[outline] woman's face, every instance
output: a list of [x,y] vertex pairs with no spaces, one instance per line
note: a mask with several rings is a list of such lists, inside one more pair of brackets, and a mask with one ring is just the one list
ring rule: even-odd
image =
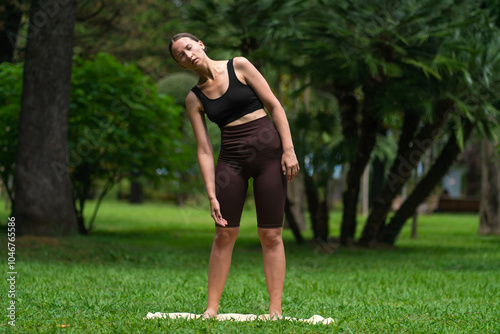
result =
[[206,55],[204,51],[204,45],[202,41],[195,41],[188,37],[183,37],[176,41],[172,45],[172,53],[179,65],[185,68],[190,69],[195,69],[204,59]]

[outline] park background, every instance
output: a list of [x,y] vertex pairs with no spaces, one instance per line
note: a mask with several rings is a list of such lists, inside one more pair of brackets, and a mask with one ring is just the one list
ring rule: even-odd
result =
[[[1,328],[7,332],[324,332],[498,332],[500,197],[499,135],[500,5],[497,1],[227,1],[47,1],[9,1],[0,7],[0,165],[3,231],[2,244],[7,260],[8,216],[16,219],[16,327],[3,323]],[[182,105],[185,94],[196,82],[196,77],[178,67],[167,52],[171,36],[180,31],[192,32],[204,41],[213,60],[245,55],[264,75],[287,111],[302,173],[291,185],[287,199],[285,242],[288,264],[283,314],[304,319],[316,314],[334,318],[335,325],[312,325],[283,322],[242,324],[193,321],[143,320],[147,312],[203,312],[206,275],[213,228],[196,159],[195,143]],[[266,294],[250,190],[232,268],[220,312],[265,313]],[[217,126],[209,127],[216,154],[219,142]],[[5,278],[2,301],[7,314],[9,284]]]

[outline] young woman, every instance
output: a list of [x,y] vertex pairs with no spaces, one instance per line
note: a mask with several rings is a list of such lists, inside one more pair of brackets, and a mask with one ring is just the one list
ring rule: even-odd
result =
[[[196,140],[199,165],[210,203],[211,215],[215,222],[215,234],[210,257],[208,279],[208,302],[204,317],[213,317],[217,315],[220,300],[230,268],[232,252],[237,236],[249,178],[253,178],[254,192],[258,224],[258,233],[263,251],[264,270],[270,301],[269,314],[271,318],[282,318],[281,304],[286,265],[282,234],[282,229],[287,181],[291,182],[300,170],[295,153],[289,126],[284,110],[260,72],[244,56],[228,60],[212,60],[206,55],[204,43],[192,34],[182,33],[174,36],[169,45],[171,55],[181,67],[191,70],[199,75],[199,81],[186,97],[186,107]],[[204,114],[221,128],[221,149],[216,168],[214,168],[214,158],[205,120]],[[264,107],[270,112],[273,122],[269,118]]]

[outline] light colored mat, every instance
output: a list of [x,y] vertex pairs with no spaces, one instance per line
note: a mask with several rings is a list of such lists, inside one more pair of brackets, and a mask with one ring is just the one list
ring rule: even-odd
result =
[[[267,314],[263,314],[258,316],[253,314],[248,314],[229,313],[225,314],[218,314],[216,319],[220,321],[228,320],[233,321],[240,321],[269,320],[270,316]],[[195,319],[202,318],[202,314],[186,313],[162,313],[160,312],[152,313],[150,311],[144,319],[166,318],[177,319],[181,318],[190,320]],[[315,315],[307,319],[300,319],[289,317],[283,318],[286,320],[293,321],[304,322],[312,324],[330,324],[334,323],[334,319],[330,318],[325,318],[319,315]]]

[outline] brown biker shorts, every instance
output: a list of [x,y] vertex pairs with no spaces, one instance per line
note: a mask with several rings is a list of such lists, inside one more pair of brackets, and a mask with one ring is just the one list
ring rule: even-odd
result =
[[263,228],[277,228],[282,227],[284,215],[287,182],[281,168],[282,146],[278,132],[269,117],[266,116],[240,125],[221,128],[221,146],[215,174],[216,195],[219,202],[222,216],[228,223],[226,227],[239,227],[248,186],[248,180],[253,177],[253,185],[258,227]]

